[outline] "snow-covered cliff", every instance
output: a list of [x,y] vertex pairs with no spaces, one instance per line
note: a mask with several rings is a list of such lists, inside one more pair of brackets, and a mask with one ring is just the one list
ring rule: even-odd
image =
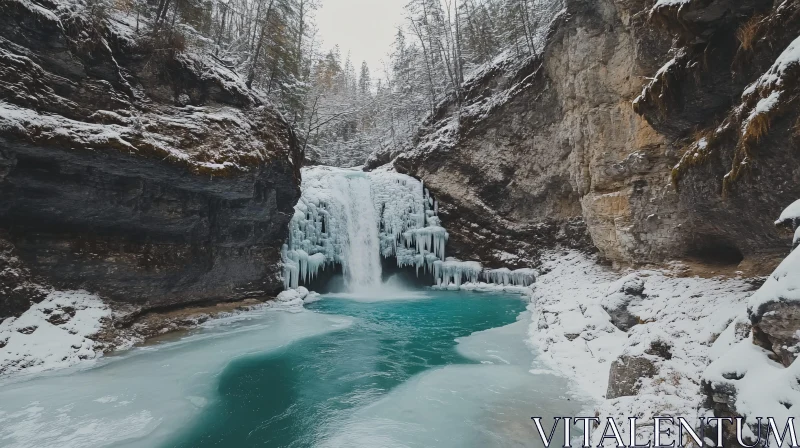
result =
[[[795,94],[797,63],[793,62],[794,42],[800,32],[796,2],[689,1],[668,9],[646,0],[570,0],[553,22],[543,54],[524,65],[499,63],[466,81],[463,104],[446,103],[421,129],[416,146],[394,160],[397,170],[421,178],[441,202],[440,216],[451,234],[452,253],[463,258],[475,257],[500,264],[510,254],[522,262],[536,258],[536,249],[557,243],[574,247],[596,247],[603,258],[623,266],[685,257],[708,263],[732,265],[752,274],[766,275],[782,260],[786,236],[765,217],[774,216],[800,193],[800,160],[792,149],[797,145]],[[480,233],[468,227],[477,222]]]
[[[289,125],[259,91],[249,89],[238,75],[210,56],[192,53],[190,46],[155,44],[126,16],[94,16],[87,2],[8,0],[0,5],[0,229],[6,265],[38,277],[37,282],[70,289],[81,288],[146,309],[208,301],[229,300],[281,291],[280,248],[288,233],[286,225],[299,194],[299,167],[293,163],[299,149]],[[31,287],[31,294],[0,300],[0,318],[19,314],[42,296]]]

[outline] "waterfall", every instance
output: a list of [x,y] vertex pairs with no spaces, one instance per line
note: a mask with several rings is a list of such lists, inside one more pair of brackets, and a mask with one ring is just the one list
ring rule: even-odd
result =
[[381,278],[380,243],[374,210],[372,204],[371,187],[369,179],[365,176],[347,175],[346,179],[347,199],[345,206],[346,212],[346,236],[343,247],[343,270],[346,284],[350,290],[361,290],[379,286]]
[[386,170],[365,173],[360,171],[321,166],[303,169],[302,195],[290,224],[289,241],[283,246],[284,282],[286,288],[296,288],[301,282],[306,283],[314,279],[321,269],[337,264],[342,266],[346,285],[351,292],[379,286],[381,277],[381,257],[394,258],[399,267],[414,266],[418,271],[433,272],[433,264],[444,259],[445,242],[448,236],[436,215],[438,206],[421,182],[409,176]]
[[314,279],[320,270],[337,264],[342,266],[347,288],[352,292],[377,289],[381,281],[381,258],[393,258],[399,267],[413,266],[417,272],[432,273],[439,288],[459,288],[464,283],[478,283],[481,277],[494,285],[527,287],[536,280],[532,269],[485,269],[479,262],[445,258],[445,246],[448,236],[438,217],[438,205],[421,182],[409,176],[384,169],[367,173],[351,169],[316,166],[303,169],[301,190],[302,194],[290,223],[290,236],[282,251],[284,270],[284,284],[287,289],[295,288]]

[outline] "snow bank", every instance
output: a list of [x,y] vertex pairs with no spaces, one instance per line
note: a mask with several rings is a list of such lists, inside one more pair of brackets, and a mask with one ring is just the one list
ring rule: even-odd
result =
[[800,200],[797,200],[786,208],[775,223],[776,225],[783,224],[789,224],[793,222],[797,222],[800,223]]
[[790,254],[767,279],[760,289],[748,300],[748,311],[751,313],[758,313],[760,307],[767,303],[775,301],[788,302],[796,302],[800,301],[800,249],[795,249]]
[[530,341],[540,353],[540,358],[553,369],[573,379],[581,390],[593,398],[600,399],[605,394],[610,364],[621,352],[627,336],[611,324],[608,315],[601,307],[601,302],[616,275],[599,266],[591,259],[577,253],[571,252],[563,256],[550,255],[544,261],[543,268],[547,273],[540,275],[533,289],[532,304],[528,307],[532,314],[532,324],[529,331]]
[[449,285],[445,286],[441,285],[436,285],[431,288],[435,290],[458,290],[484,292],[509,293],[519,294],[525,296],[529,296],[533,293],[529,286],[524,286],[506,285],[482,282],[468,282],[460,285],[461,286]]
[[0,324],[0,375],[18,372],[24,369],[29,374],[57,368],[67,367],[83,360],[96,359],[101,353],[99,344],[90,338],[102,329],[102,320],[111,317],[111,310],[96,296],[84,291],[53,291],[40,303],[36,304],[18,318],[8,318]]
[[[700,385],[702,373],[711,360],[711,345],[733,320],[742,315],[750,285],[739,279],[678,278],[666,271],[642,270],[620,274],[598,265],[595,260],[577,252],[546,254],[542,268],[544,272],[533,286],[532,303],[528,306],[533,316],[528,336],[531,345],[540,352],[540,359],[552,369],[573,380],[581,392],[595,399],[595,409],[601,417],[614,416],[622,421],[632,414],[646,420],[655,415],[696,415],[702,400]],[[611,364],[621,356],[642,358],[653,364],[656,372],[652,378],[641,378],[636,395],[606,399]],[[619,293],[627,291],[638,296],[627,304],[627,311],[638,318],[639,323],[625,332],[614,326],[606,309],[620,304]]]
[[[716,359],[705,372],[703,379],[715,394],[727,397],[726,403],[734,412],[745,417],[752,430],[757,430],[757,417],[774,417],[777,422],[785,421],[789,417],[797,417],[796,403],[800,402],[800,392],[796,389],[800,371],[800,364],[792,361],[794,357],[790,355],[788,368],[775,360],[781,358],[786,362],[786,352],[797,354],[800,332],[791,333],[797,325],[796,316],[786,304],[797,304],[800,300],[800,249],[795,248],[767,279],[761,287],[747,302],[747,311],[754,325],[759,327],[757,332],[755,327],[748,337],[731,341],[718,341],[715,345]],[[796,227],[800,211],[800,201],[796,201],[783,211],[775,224],[791,224]],[[753,337],[758,332],[763,340],[757,344]],[[762,348],[766,343],[773,351]],[[795,242],[800,232],[795,232]]]

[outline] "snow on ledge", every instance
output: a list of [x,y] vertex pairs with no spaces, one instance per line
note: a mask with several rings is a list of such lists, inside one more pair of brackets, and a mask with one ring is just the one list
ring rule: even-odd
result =
[[764,305],[770,302],[796,302],[800,301],[800,249],[794,249],[783,261],[767,279],[760,289],[751,297],[748,303],[748,310],[752,313],[759,313],[759,309]]
[[800,221],[800,200],[797,200],[790,205],[783,211],[778,219],[775,223],[777,225],[788,223],[792,221],[796,220]]
[[0,323],[0,375],[22,372],[33,373],[70,366],[82,361],[94,359],[101,355],[100,346],[90,338],[102,329],[102,321],[111,316],[111,310],[99,297],[84,291],[53,291],[40,303],[36,304],[18,318],[8,318]]
[[784,80],[791,67],[800,65],[800,36],[791,42],[787,47],[775,61],[768,71],[766,72],[743,92],[743,98],[751,95],[759,90],[784,87]]

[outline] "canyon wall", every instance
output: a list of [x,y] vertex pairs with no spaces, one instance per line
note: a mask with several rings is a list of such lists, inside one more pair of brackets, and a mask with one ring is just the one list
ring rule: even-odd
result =
[[[620,266],[684,258],[736,266],[754,274],[767,274],[788,251],[785,233],[771,224],[783,208],[800,196],[800,166],[792,124],[797,114],[791,110],[777,120],[770,133],[757,143],[757,169],[742,174],[734,186],[723,188],[724,174],[730,170],[737,142],[718,142],[719,150],[705,158],[705,163],[682,164],[686,153],[707,127],[712,129],[739,105],[743,89],[771,65],[799,28],[789,13],[764,28],[788,30],[756,49],[741,71],[735,61],[739,44],[736,31],[753,16],[776,10],[779,4],[734,1],[684,2],[672,9],[656,7],[652,0],[569,0],[553,24],[541,55],[520,67],[506,68],[502,61],[467,82],[458,118],[453,117],[456,104],[444,103],[437,115],[426,122],[415,147],[394,159],[396,169],[421,178],[442,203],[442,218],[452,236],[451,245],[456,256],[502,265],[535,261],[538,249],[556,244],[598,249],[602,257]],[[496,250],[486,250],[486,241],[498,244]],[[590,239],[580,237],[584,228]],[[674,75],[663,80],[665,71]]]
[[111,16],[94,21],[90,13],[70,10],[79,6],[44,2],[4,1],[0,18],[0,174],[0,236],[3,240],[0,264],[4,271],[25,273],[12,289],[24,292],[0,300],[0,318],[23,312],[31,301],[40,298],[32,284],[46,284],[61,288],[81,288],[146,309],[271,294],[282,290],[280,248],[288,234],[288,223],[299,195],[298,144],[289,125],[260,92],[247,88],[237,75],[214,57],[192,54],[181,41],[134,39],[134,25]]
[[[681,258],[698,273],[761,276],[772,273],[740,319],[727,324],[739,348],[711,363],[702,382],[706,408],[718,416],[744,416],[755,408],[741,408],[737,397],[745,391],[764,390],[766,380],[745,372],[767,366],[778,375],[789,375],[797,354],[800,307],[796,294],[797,252],[790,254],[793,229],[774,224],[784,208],[800,198],[800,2],[731,0],[565,0],[563,12],[553,22],[541,55],[520,66],[499,60],[467,82],[462,104],[444,103],[425,124],[414,147],[395,157],[394,168],[421,178],[440,202],[440,217],[450,233],[449,255],[493,265],[536,264],[539,250],[566,246],[598,251],[601,257],[618,266],[662,263]],[[636,395],[639,382],[656,370],[646,357],[622,357],[612,362],[607,398]],[[759,363],[742,361],[748,352],[759,352]],[[776,403],[777,409],[796,413],[788,402]],[[778,385],[791,389],[793,380]],[[607,310],[615,320],[618,310]]]

